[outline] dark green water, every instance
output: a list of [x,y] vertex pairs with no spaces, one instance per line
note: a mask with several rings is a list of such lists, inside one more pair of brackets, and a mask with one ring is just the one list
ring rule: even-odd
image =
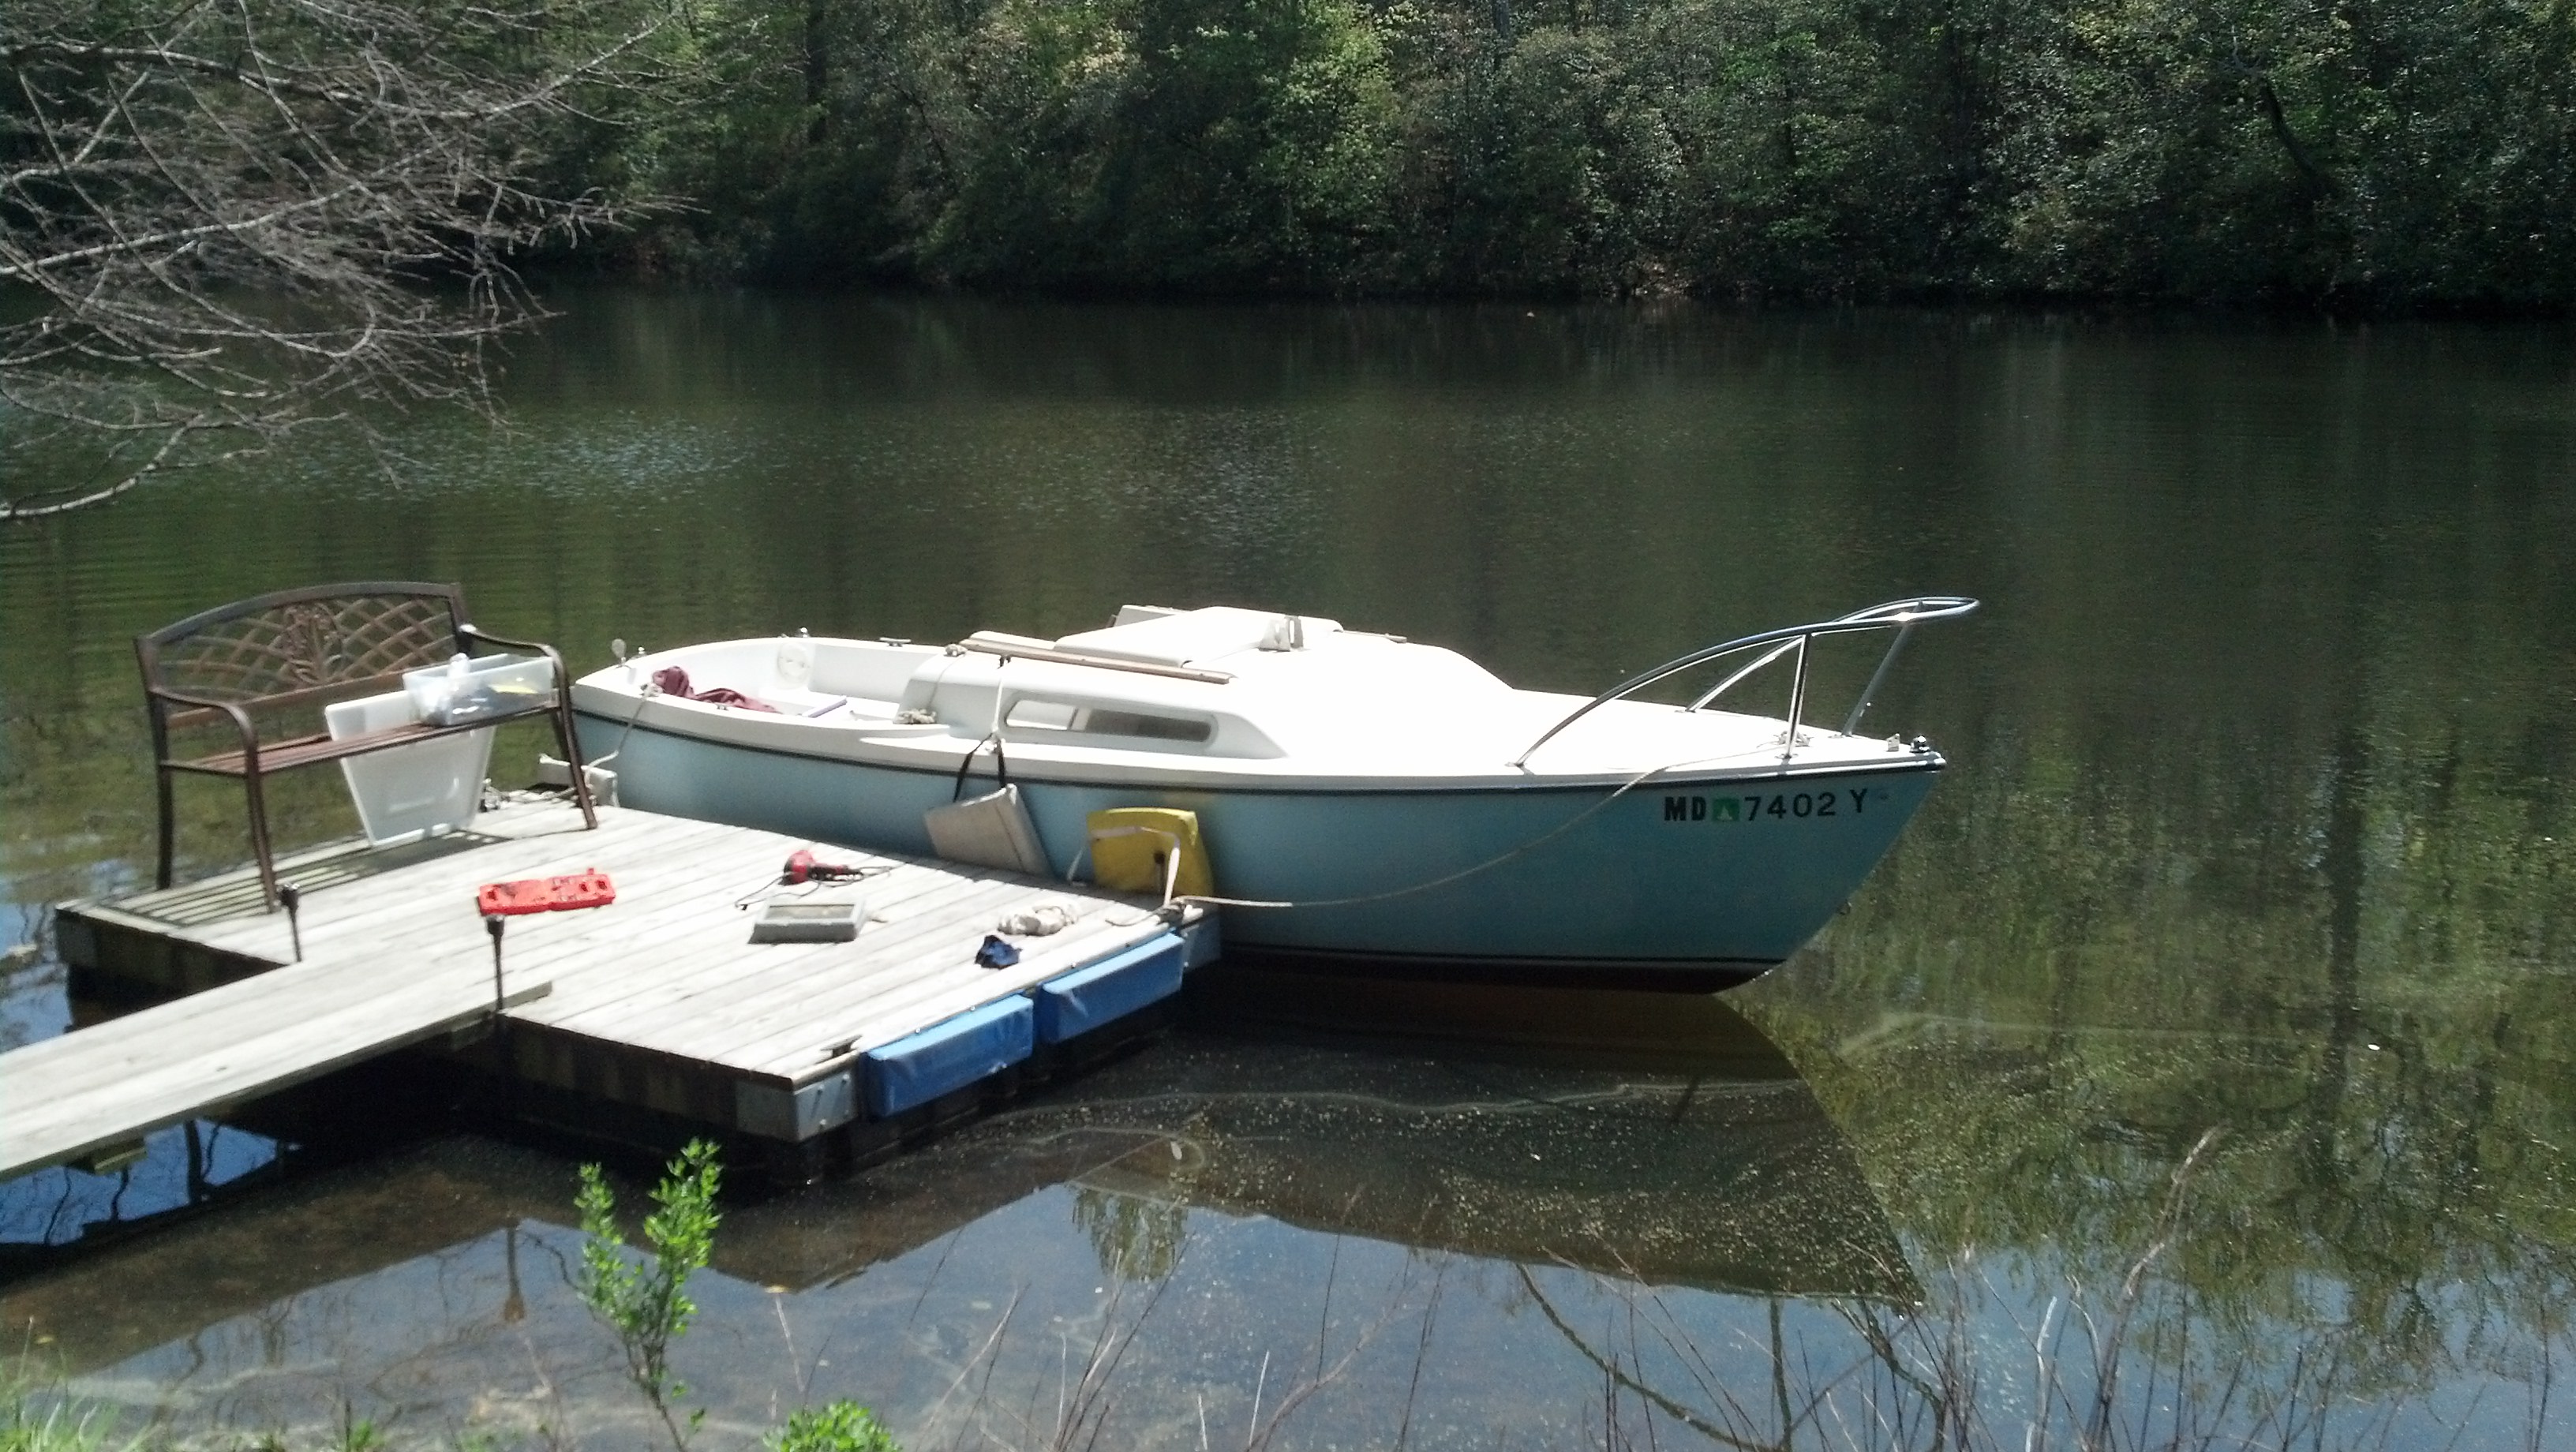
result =
[[[1290,607],[1460,647],[1519,684],[1585,690],[1694,644],[1920,590],[1980,595],[1987,612],[1921,639],[1873,720],[1939,741],[1955,767],[1889,862],[1808,952],[1704,1018],[1689,1053],[1563,1062],[1248,1026],[1221,1014],[1028,1109],[846,1182],[736,1209],[681,1362],[728,1446],[802,1398],[860,1396],[917,1447],[1045,1444],[1080,1400],[1091,1348],[1121,1346],[1103,1445],[1240,1446],[1287,1406],[1273,1446],[1551,1446],[1743,1444],[1930,1445],[1940,1407],[1971,1418],[1969,1442],[2016,1448],[2035,1414],[2067,1439],[2106,1383],[2124,1446],[2209,1427],[2271,1446],[2322,1416],[2327,1445],[2529,1447],[2576,1441],[2556,1378],[2576,1279],[2576,343],[2568,329],[2075,322],[1954,316],[1736,317],[1689,310],[1059,308],[909,301],[593,296],[519,351],[509,434],[427,417],[399,428],[400,460],[331,448],[165,485],[101,512],[0,536],[7,897],[26,938],[42,903],[148,872],[150,781],[128,638],[199,607],[293,583],[366,576],[464,580],[479,623],[603,661],[611,636],[652,645],[788,629],[942,639],[982,626],[1053,635],[1138,600]],[[172,1227],[19,1274],[0,1300],[93,1395],[200,1435],[323,1427],[346,1401],[428,1444],[470,1427],[534,1444],[539,1423],[616,1447],[641,1431],[606,1342],[566,1290],[571,1162],[468,1137],[282,1178]],[[54,1170],[0,1192],[0,1237],[36,1243],[187,1196],[190,1164],[175,1131],[125,1183]],[[64,1022],[59,968],[43,957],[13,969],[4,1031],[23,1039]],[[188,799],[182,842],[200,868],[240,855],[235,804],[213,789]],[[241,1174],[271,1151],[229,1128],[200,1143],[198,1181]],[[288,804],[294,835],[346,831],[345,811],[321,788]],[[2160,1245],[2126,1336],[2104,1346],[2128,1268]]]

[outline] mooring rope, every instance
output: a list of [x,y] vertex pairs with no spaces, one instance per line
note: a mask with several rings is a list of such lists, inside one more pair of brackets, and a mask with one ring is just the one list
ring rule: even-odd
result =
[[1239,899],[1208,895],[1182,895],[1168,898],[1166,906],[1189,904],[1255,909],[1326,908],[1363,905],[1405,897],[1453,884],[1525,855],[1573,829],[1655,776],[1721,758],[1702,757],[1686,759],[1651,768],[1627,780],[1601,799],[1554,828],[1496,856],[1452,873],[1402,888],[1354,896],[1298,902]]

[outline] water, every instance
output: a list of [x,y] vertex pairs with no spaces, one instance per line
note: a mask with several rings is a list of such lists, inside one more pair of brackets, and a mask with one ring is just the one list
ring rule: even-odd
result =
[[[1918,640],[1873,720],[1936,739],[1955,766],[1896,852],[1826,935],[1660,1056],[1521,1054],[1203,1015],[1197,1026],[1020,1111],[852,1180],[734,1209],[681,1363],[730,1446],[802,1399],[859,1395],[915,1446],[1030,1445],[1105,1411],[1102,1445],[1275,1446],[1593,1446],[1706,1441],[1928,1444],[1943,1407],[1995,1446],[2044,1413],[2063,1439],[2104,1389],[2131,1445],[2207,1426],[2272,1445],[2316,1412],[2334,1445],[2567,1446],[2576,1424],[2551,1387],[2576,1280],[2576,557],[2576,359],[2567,330],[1539,308],[1166,308],[591,294],[518,352],[509,433],[426,415],[398,426],[394,458],[337,445],[161,485],[102,512],[0,536],[6,895],[23,939],[41,903],[148,873],[150,778],[127,638],[212,602],[326,578],[462,579],[479,623],[604,662],[611,637],[652,645],[786,629],[918,637],[1085,628],[1128,600],[1290,607],[1462,648],[1520,685],[1587,690],[1696,643],[1921,590],[1980,595],[1986,613]],[[395,1147],[351,1166],[257,1171],[276,1147],[225,1128],[189,1162],[178,1131],[123,1183],[58,1170],[0,1192],[0,1237],[57,1242],[242,1176],[273,1181],[121,1245],[20,1263],[0,1302],[92,1396],[198,1437],[326,1431],[344,1402],[426,1444],[472,1429],[535,1446],[539,1427],[613,1447],[651,1431],[566,1283],[571,1161],[470,1136]],[[22,1041],[66,1022],[58,964],[13,966],[0,1031]],[[239,857],[238,806],[211,787],[183,799],[182,852],[198,868]],[[290,838],[348,830],[330,781],[281,805]],[[2130,1268],[2155,1249],[2128,1333],[2101,1348]]]

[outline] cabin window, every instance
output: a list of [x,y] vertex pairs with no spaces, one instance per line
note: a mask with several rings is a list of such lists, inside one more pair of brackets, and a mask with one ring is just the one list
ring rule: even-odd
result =
[[1213,739],[1213,723],[1208,720],[1023,697],[1014,701],[1005,716],[1005,726],[1020,730],[1061,732],[1197,744]]
[[1006,718],[1005,725],[1022,729],[1072,730],[1079,708],[1067,703],[1023,698],[1013,704]]
[[1196,743],[1204,743],[1212,737],[1212,724],[1204,720],[1095,708],[1082,711],[1075,729],[1092,733]]

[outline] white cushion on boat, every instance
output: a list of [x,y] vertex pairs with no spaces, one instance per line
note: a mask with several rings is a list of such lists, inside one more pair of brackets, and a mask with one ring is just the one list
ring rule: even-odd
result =
[[947,860],[1041,876],[1051,875],[1050,865],[1015,784],[1005,784],[995,792],[928,810],[923,818],[936,855]]
[[[1233,607],[1209,607],[1066,636],[1054,643],[1058,649],[1129,660],[1179,666],[1195,661],[1207,661],[1260,647],[1271,634],[1281,614]],[[1309,639],[1341,629],[1337,621],[1305,616],[1305,633]]]

